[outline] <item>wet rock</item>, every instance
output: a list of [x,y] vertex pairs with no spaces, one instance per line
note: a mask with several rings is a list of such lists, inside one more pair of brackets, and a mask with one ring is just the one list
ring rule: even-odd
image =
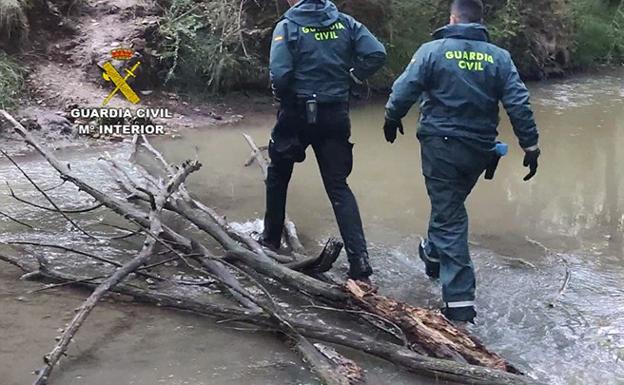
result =
[[21,120],[20,118],[20,123],[29,131],[37,131],[41,130],[41,126],[36,119],[30,118],[22,118]]
[[37,118],[38,124],[44,129],[53,133],[57,132],[66,135],[73,133],[72,123],[66,118],[55,113],[49,112],[41,112]]

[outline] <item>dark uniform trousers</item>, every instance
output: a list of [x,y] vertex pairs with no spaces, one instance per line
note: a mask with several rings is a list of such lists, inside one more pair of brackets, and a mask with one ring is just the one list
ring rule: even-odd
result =
[[349,104],[345,103],[318,104],[317,124],[308,124],[304,104],[281,106],[269,146],[270,162],[266,184],[266,207],[264,240],[276,246],[280,243],[284,224],[287,190],[295,162],[302,162],[305,158],[305,151],[309,145],[313,148],[327,194],[331,202],[350,262],[359,258],[367,258],[367,248],[360,215],[356,200],[346,181],[351,172],[353,164],[353,144],[349,143],[350,131]]
[[443,292],[443,299],[447,307],[457,307],[472,306],[471,302],[475,300],[475,274],[468,247],[468,216],[464,203],[480,176],[492,160],[493,154],[491,150],[481,148],[470,140],[453,137],[428,136],[420,138],[423,175],[431,204],[431,213],[425,249],[432,260],[440,260],[440,276]]

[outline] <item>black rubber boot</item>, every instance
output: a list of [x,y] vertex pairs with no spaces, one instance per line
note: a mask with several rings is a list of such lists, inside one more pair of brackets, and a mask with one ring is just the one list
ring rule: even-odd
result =
[[419,255],[421,259],[425,265],[425,269],[426,273],[430,278],[434,279],[438,279],[440,275],[440,263],[438,262],[431,261],[425,249],[424,240],[421,240],[421,243],[419,245]]
[[278,252],[281,246],[281,240],[276,242],[267,240],[264,236],[265,235],[261,235],[258,240],[258,243],[262,246],[267,248],[274,252]]
[[441,309],[442,313],[451,321],[471,323],[474,324],[474,319],[476,318],[477,314],[473,306],[468,307],[450,308],[445,308]]
[[368,261],[368,257],[362,257],[358,258],[354,258],[350,260],[350,267],[348,275],[350,279],[362,281],[366,283],[370,283],[369,277],[373,274],[373,270]]

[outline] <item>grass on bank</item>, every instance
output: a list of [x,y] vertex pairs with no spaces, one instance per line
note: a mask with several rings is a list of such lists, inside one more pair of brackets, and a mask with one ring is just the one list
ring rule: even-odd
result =
[[28,35],[29,29],[28,19],[26,15],[26,8],[28,7],[28,3],[24,0],[0,0],[0,42],[5,41],[11,44],[20,43],[25,40]]
[[162,42],[159,48],[160,58],[167,69],[164,79],[166,84],[215,93],[226,91],[238,86],[253,82],[258,79],[260,66],[255,55],[247,50],[242,32],[242,20],[245,16],[240,2],[232,0],[218,0],[199,2],[191,0],[172,0],[166,8],[159,25],[159,32]]
[[2,51],[0,49],[0,109],[6,109],[12,107],[16,104],[23,82],[23,72],[17,63]]
[[575,0],[573,4],[574,30],[574,37],[575,47],[573,57],[574,64],[579,67],[587,67],[597,64],[624,64],[624,0],[615,1],[601,0]]

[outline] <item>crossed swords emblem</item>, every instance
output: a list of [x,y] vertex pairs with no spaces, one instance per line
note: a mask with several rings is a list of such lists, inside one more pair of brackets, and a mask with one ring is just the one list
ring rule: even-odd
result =
[[136,77],[135,72],[141,63],[140,61],[133,65],[131,69],[125,69],[126,75],[123,77],[110,62],[107,62],[102,65],[104,71],[102,75],[105,80],[110,81],[117,87],[109,94],[103,102],[101,106],[106,106],[113,97],[120,91],[125,96],[127,100],[136,105],[140,101],[140,97],[132,89],[126,81],[131,77]]

